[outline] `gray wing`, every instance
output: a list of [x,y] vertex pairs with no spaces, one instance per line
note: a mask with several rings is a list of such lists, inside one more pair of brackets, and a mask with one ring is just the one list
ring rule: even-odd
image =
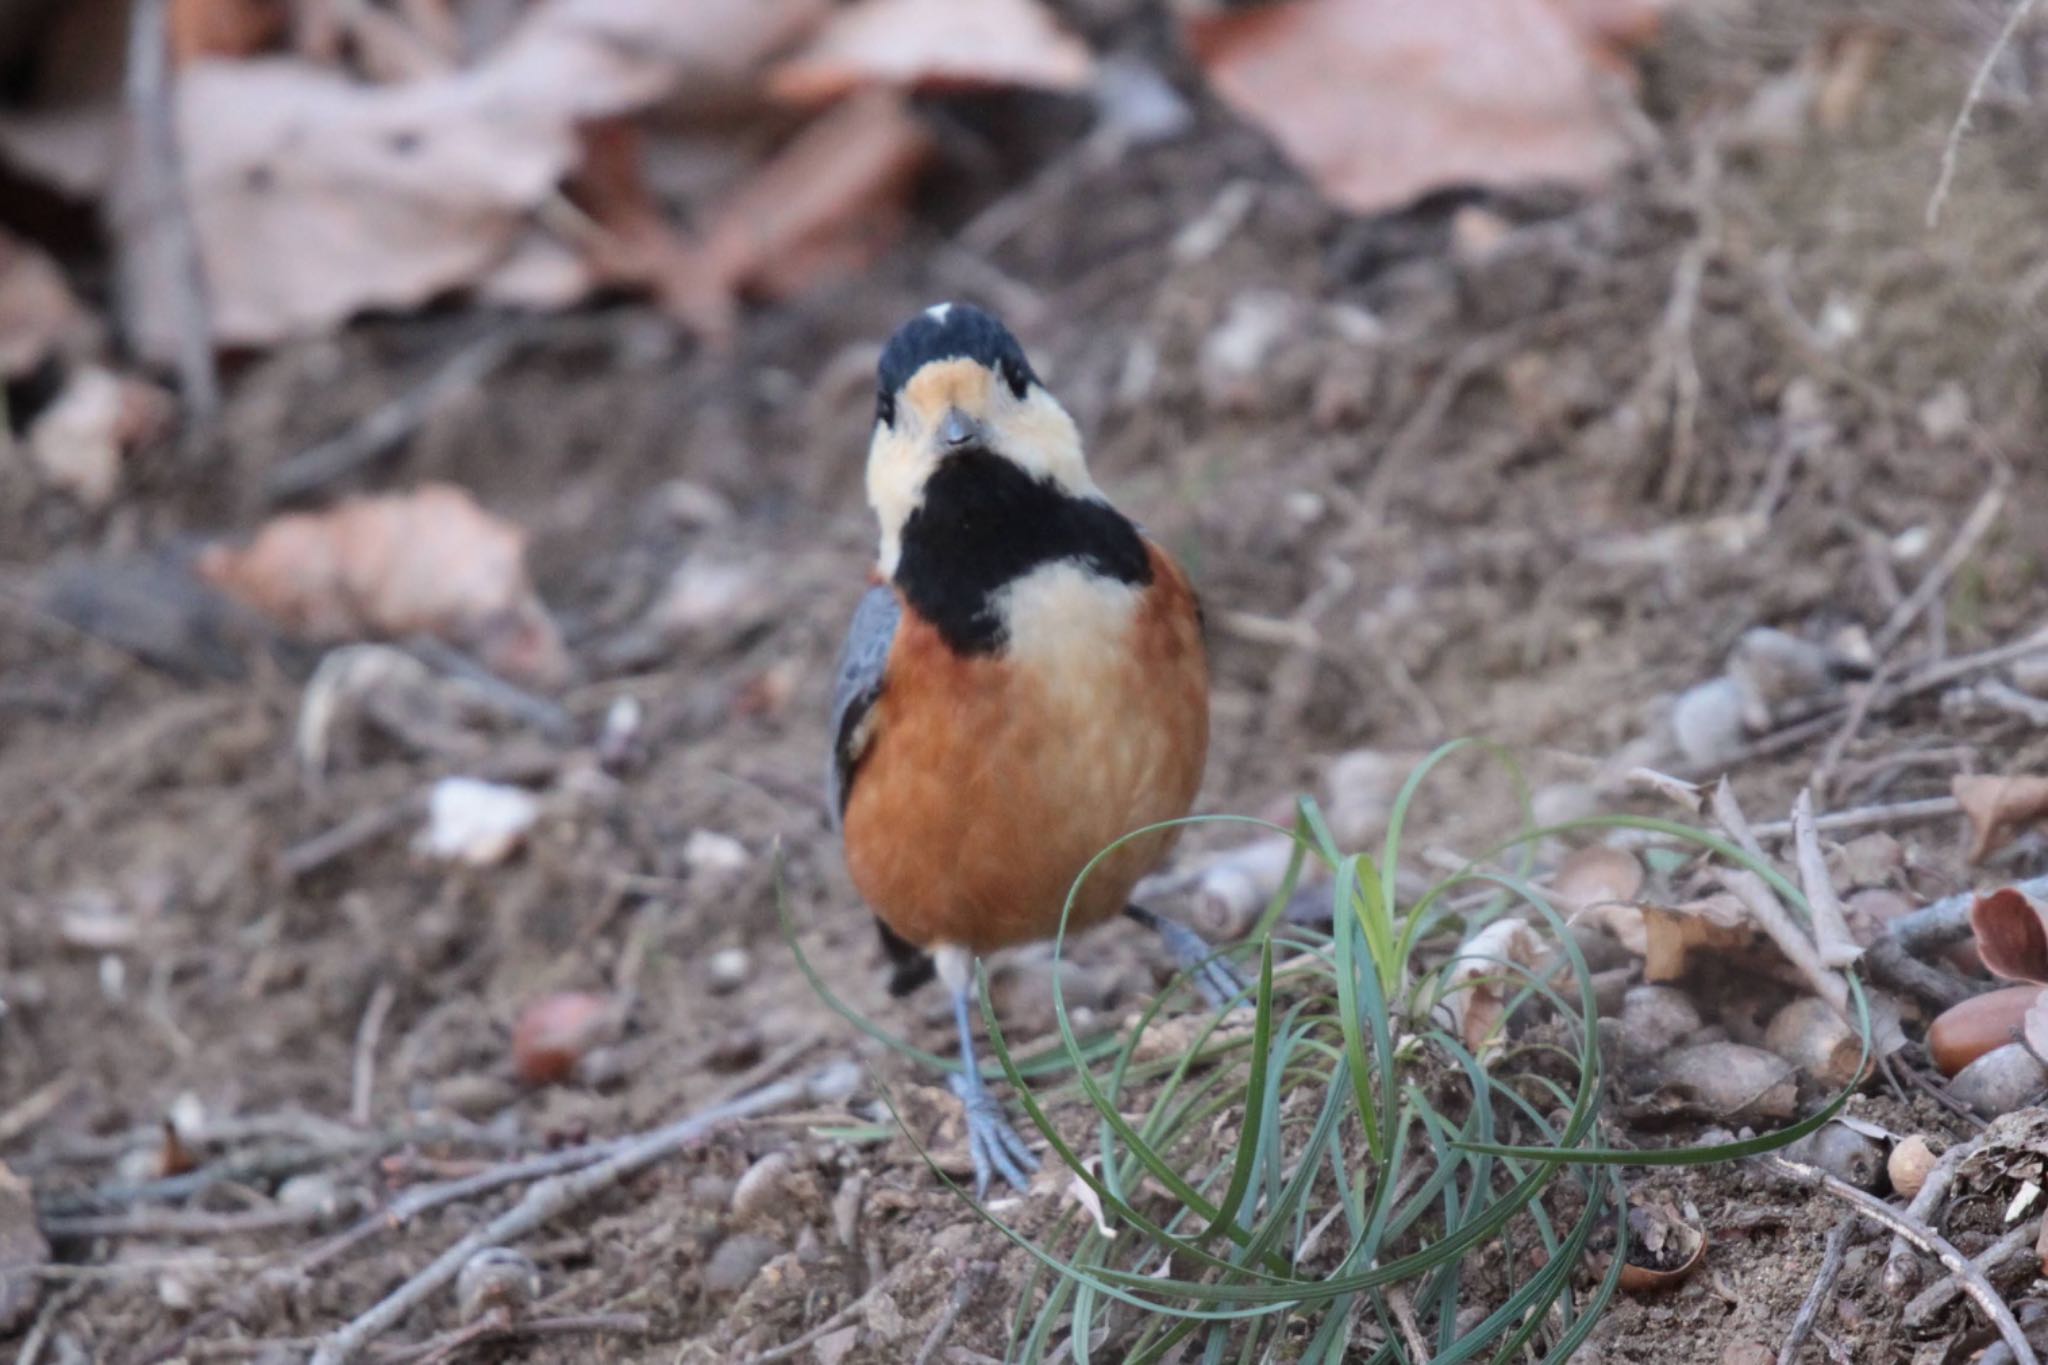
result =
[[834,689],[832,719],[833,748],[828,790],[835,827],[842,816],[855,772],[871,735],[865,722],[883,687],[885,670],[902,612],[895,590],[883,584],[869,588],[856,608],[840,658]]

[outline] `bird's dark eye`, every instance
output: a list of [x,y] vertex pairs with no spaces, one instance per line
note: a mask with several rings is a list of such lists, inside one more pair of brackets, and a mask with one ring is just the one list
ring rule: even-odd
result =
[[893,429],[895,410],[893,395],[885,391],[879,391],[877,396],[876,421]]
[[1009,360],[1004,360],[998,364],[998,373],[1018,399],[1023,399],[1028,391],[1029,377],[1023,367]]

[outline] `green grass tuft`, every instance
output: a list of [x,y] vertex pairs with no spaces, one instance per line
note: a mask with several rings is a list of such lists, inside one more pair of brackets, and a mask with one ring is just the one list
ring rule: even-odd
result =
[[[1601,1146],[1602,1069],[1590,975],[1559,913],[1527,878],[1537,839],[1623,828],[1658,830],[1702,854],[1759,872],[1803,916],[1804,897],[1780,874],[1719,837],[1669,821],[1614,815],[1534,829],[1518,768],[1496,747],[1457,740],[1429,755],[1401,788],[1379,856],[1341,850],[1313,802],[1303,799],[1293,831],[1237,817],[1195,817],[1182,823],[1238,822],[1292,835],[1297,856],[1253,935],[1227,951],[1257,974],[1243,1010],[1207,1018],[1185,980],[1160,995],[1126,1036],[1077,1034],[1054,976],[1058,1041],[1025,1058],[1013,1055],[979,985],[994,1063],[1050,1151],[1098,1200],[1111,1234],[1077,1206],[1032,1238],[976,1205],[978,1213],[1031,1258],[1011,1331],[1010,1360],[1256,1362],[1564,1361],[1586,1337],[1613,1294],[1626,1253],[1626,1203],[1620,1168],[1727,1160],[1778,1147],[1823,1125],[1846,1103],[1846,1091],[1801,1124],[1742,1143],[1646,1151]],[[1483,1064],[1443,1023],[1441,966],[1423,966],[1417,949],[1458,943],[1491,919],[1513,912],[1544,926],[1572,966],[1573,999],[1515,962],[1499,963],[1510,1009],[1540,1003],[1542,1020]],[[1410,806],[1434,768],[1464,750],[1491,756],[1522,797],[1523,829],[1403,906],[1395,880]],[[1327,936],[1280,923],[1305,861],[1312,859],[1333,875],[1333,932]],[[958,1063],[912,1048],[839,1002],[797,952],[818,993],[860,1029],[927,1065],[952,1070]],[[1054,1125],[1049,1104],[1092,1111],[1093,1142],[1075,1142],[1077,1124]],[[1597,1282],[1587,1272],[1586,1247],[1607,1228],[1611,1261]],[[1147,1037],[1199,1020],[1187,1042],[1152,1057]],[[1867,1047],[1869,1028],[1863,993],[1851,977]]]

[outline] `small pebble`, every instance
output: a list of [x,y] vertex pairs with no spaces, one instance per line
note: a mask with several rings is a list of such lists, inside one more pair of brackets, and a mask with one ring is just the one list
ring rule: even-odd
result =
[[492,1311],[502,1309],[514,1316],[540,1296],[542,1289],[541,1275],[535,1263],[523,1253],[505,1247],[490,1247],[477,1252],[466,1261],[458,1275],[456,1289],[459,1315],[464,1323],[473,1322]]
[[763,1156],[750,1167],[733,1187],[731,1199],[731,1213],[736,1220],[743,1221],[769,1214],[777,1204],[784,1202],[793,1166],[787,1152],[775,1151]]
[[1910,1198],[1917,1195],[1924,1185],[1928,1174],[1939,1159],[1923,1135],[1914,1134],[1903,1139],[1894,1147],[1888,1159],[1887,1168],[1894,1191],[1898,1194]]
[[773,1239],[755,1234],[741,1233],[728,1238],[719,1245],[703,1270],[702,1282],[706,1290],[714,1294],[734,1294],[744,1289],[764,1266],[781,1252],[781,1246]]
[[745,947],[731,946],[717,950],[712,954],[707,965],[709,984],[714,994],[728,994],[738,989],[750,979],[753,969],[753,958]]
[[2023,1044],[2012,1043],[1985,1053],[1960,1071],[1950,1083],[1950,1094],[1984,1117],[1996,1117],[2023,1106],[2048,1086],[2048,1075]]

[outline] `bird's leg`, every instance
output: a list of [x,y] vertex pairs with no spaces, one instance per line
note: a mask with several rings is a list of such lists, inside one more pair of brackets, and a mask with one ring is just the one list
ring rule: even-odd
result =
[[939,974],[951,991],[964,1070],[951,1078],[951,1088],[963,1104],[977,1199],[984,1198],[992,1173],[998,1173],[1018,1190],[1027,1188],[1040,1160],[1011,1125],[1002,1108],[981,1079],[971,1028],[971,957],[963,950],[943,946],[934,953]]
[[1248,989],[1247,983],[1227,958],[1219,954],[1195,931],[1135,904],[1125,906],[1125,915],[1158,934],[1181,969],[1189,975],[1207,1003],[1219,1011],[1244,1000]]

